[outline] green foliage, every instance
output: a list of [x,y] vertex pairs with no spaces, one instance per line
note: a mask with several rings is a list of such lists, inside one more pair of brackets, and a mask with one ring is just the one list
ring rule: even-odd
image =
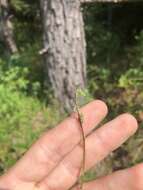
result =
[[83,106],[93,100],[93,99],[90,93],[89,94],[89,90],[85,88],[85,89],[78,88],[76,91],[76,102],[80,108],[80,106]]
[[53,127],[61,118],[61,116],[58,111],[57,106],[51,103],[48,107],[45,106],[44,101],[40,101],[37,96],[41,95],[42,97],[41,83],[40,79],[38,82],[39,77],[36,72],[31,78],[32,71],[36,69],[36,65],[33,70],[29,62],[33,59],[32,56],[29,56],[29,60],[26,56],[29,52],[28,53],[18,54],[13,55],[7,59],[0,59],[0,103],[1,107],[0,112],[0,173],[10,167],[28,148],[31,144],[40,134],[43,131],[47,128]]
[[11,0],[11,2],[10,2],[12,7],[16,10],[21,12],[22,11],[26,10],[26,12],[28,8],[29,9],[30,8],[28,4],[27,5],[26,1],[18,0]]
[[87,43],[87,45],[88,63],[93,66],[95,62],[97,66],[101,64],[107,67],[114,60],[120,49],[120,43],[119,35],[112,31],[111,24],[108,20],[108,6],[105,6],[101,4],[98,5],[92,5],[87,6],[85,10],[84,19],[86,24],[85,27]]
[[44,131],[48,128],[52,127],[61,119],[61,115],[60,115],[56,106],[51,105],[46,107],[35,97],[29,97],[22,93],[18,91],[14,91],[14,89],[10,89],[6,86],[0,84],[0,103],[1,107],[0,112],[0,164],[0,172],[2,172],[8,168],[26,151],[33,141],[34,141],[38,138],[42,131]]
[[[6,168],[15,161],[18,157],[23,151],[27,147],[34,137],[34,130],[33,133],[33,137],[32,134],[31,123],[34,116],[40,109],[40,103],[36,99],[28,97],[26,97],[22,94],[18,92],[10,91],[12,90],[8,88],[3,85],[0,85],[0,103],[1,107],[0,112],[0,121],[1,119],[0,126],[0,159],[1,157],[0,165],[3,165],[3,163]],[[20,149],[21,146],[21,151]],[[19,153],[18,151],[19,148]]]
[[[20,16],[16,14],[25,15],[26,17],[30,15],[35,15],[33,14],[39,10],[39,1],[37,0],[33,1],[35,0],[12,0],[8,3],[10,3],[10,6],[11,8],[17,16]],[[30,20],[29,22],[31,22]]]
[[[133,114],[137,119],[141,127],[136,135],[120,149],[120,153],[118,155],[118,151],[114,153],[114,161],[111,160],[111,166],[106,165],[106,167],[117,168],[122,167],[128,167],[134,164],[139,163],[143,161],[143,157],[142,152],[143,148],[142,144],[143,122],[143,58],[143,31],[137,28],[140,24],[137,19],[132,19],[129,11],[124,12],[122,5],[118,6],[117,4],[117,8],[121,6],[123,9],[116,11],[112,19],[116,21],[109,27],[105,24],[108,22],[106,19],[108,15],[107,13],[101,16],[101,14],[106,12],[103,5],[101,13],[96,11],[97,8],[92,6],[91,11],[86,14],[88,14],[85,20],[86,22],[87,50],[88,48],[88,87],[90,92],[95,98],[99,98],[105,100],[110,110],[109,114],[109,118],[111,119],[118,115],[122,113],[128,112]],[[95,178],[96,174],[92,171],[87,173],[85,177],[85,181],[87,181]],[[120,17],[116,17],[116,13],[120,13]],[[133,12],[131,10],[131,15]],[[143,28],[143,24],[141,27]]]
[[132,59],[134,55],[134,58],[132,62],[134,62],[131,64],[135,67],[138,65],[142,70],[143,66],[143,30],[138,34],[140,35],[136,35],[135,38],[137,42],[136,46],[132,49],[134,50],[131,50],[132,55],[131,57]]
[[50,128],[54,126],[60,118],[61,117],[58,112],[57,110],[58,109],[51,106],[48,108],[44,108],[44,106],[40,103],[38,99],[25,96],[16,92],[15,93],[8,89],[3,87],[4,88],[0,87],[0,106],[1,104],[0,116],[0,167],[2,171],[7,169],[24,153],[33,142],[34,141],[38,138],[42,131],[44,131],[48,128]]
[[26,76],[28,73],[28,69],[26,68],[21,68],[17,66],[16,67],[12,67],[4,72],[3,74],[1,69],[1,71],[0,82],[1,86],[5,86],[7,88],[12,91],[17,91],[15,90],[23,91],[27,90],[27,87],[29,82],[26,78]]
[[90,90],[90,92],[100,91],[102,87],[102,90],[106,90],[105,89],[109,91],[110,89],[111,74],[112,74],[109,68],[99,67],[97,65],[91,64],[88,69],[88,77],[89,81],[88,86]]
[[31,93],[31,95],[37,95],[40,89],[40,83],[37,81],[32,81],[32,78],[30,81],[30,67],[26,65],[23,58],[24,57],[17,54],[11,56],[8,61],[2,60],[0,60],[0,74],[1,72],[0,79],[0,85],[1,85],[7,88],[12,91],[16,91],[21,92],[26,94]]
[[119,82],[119,87],[128,88],[136,89],[139,88],[137,89],[143,88],[143,71],[139,68],[135,68],[133,69],[129,69],[125,74],[120,77]]

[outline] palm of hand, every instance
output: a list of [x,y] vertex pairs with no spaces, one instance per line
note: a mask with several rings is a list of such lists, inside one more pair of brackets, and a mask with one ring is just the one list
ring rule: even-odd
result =
[[[82,158],[82,148],[80,145],[80,136],[79,123],[75,114],[74,114],[58,125],[57,127],[46,133],[37,141],[19,162],[4,175],[0,179],[0,190],[4,189],[15,190],[66,190],[72,187],[77,181]],[[86,171],[106,157],[111,152],[117,148],[133,134],[137,128],[137,123],[134,117],[129,114],[123,114],[99,128],[95,131],[91,133],[95,126],[99,124],[107,114],[107,107],[103,102],[96,100],[83,107],[80,111],[84,116],[83,126],[86,137]],[[118,190],[138,190],[136,184],[133,183],[136,174],[142,170],[142,165],[138,165],[130,169],[119,171],[108,176],[103,177],[89,183],[83,185],[83,190],[112,190],[116,188]],[[78,189],[78,185],[72,188],[74,190]],[[120,179],[122,179],[122,183],[121,185]]]

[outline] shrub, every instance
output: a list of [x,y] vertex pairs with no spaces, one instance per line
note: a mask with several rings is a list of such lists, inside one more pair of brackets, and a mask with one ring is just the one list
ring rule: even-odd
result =
[[45,106],[44,102],[39,100],[37,96],[40,91],[40,82],[29,78],[31,74],[31,69],[26,65],[26,61],[22,60],[22,56],[18,55],[14,55],[7,60],[0,60],[0,173],[7,169],[13,164],[14,164],[16,160],[20,158],[22,154],[26,151],[33,141],[38,138],[39,135],[45,130],[52,127],[59,121],[61,117],[58,111],[57,106],[52,104]]

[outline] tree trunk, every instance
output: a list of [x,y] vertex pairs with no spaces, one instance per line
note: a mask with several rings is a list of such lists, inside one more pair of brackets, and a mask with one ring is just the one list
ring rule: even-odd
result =
[[11,20],[11,15],[9,13],[9,7],[8,0],[0,0],[0,12],[1,32],[4,39],[4,41],[10,53],[16,53],[18,50],[14,39],[13,30],[13,26]]
[[63,107],[70,111],[72,108],[75,96],[75,92],[77,88],[84,88],[86,79],[86,63],[85,38],[83,22],[82,15],[80,8],[80,0],[41,0],[41,7],[43,16],[44,36],[44,41],[46,72],[52,85],[53,90],[56,98],[62,103]]

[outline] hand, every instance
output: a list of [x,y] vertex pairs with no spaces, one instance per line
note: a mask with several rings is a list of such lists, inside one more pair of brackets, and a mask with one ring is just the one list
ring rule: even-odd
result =
[[[82,148],[79,144],[81,135],[79,128],[79,123],[74,113],[71,116],[61,123],[55,128],[44,134],[30,149],[21,160],[4,175],[0,179],[0,190],[64,190],[69,189],[77,180],[82,158]],[[89,136],[86,137],[86,170],[87,170],[105,158],[110,153],[117,148],[131,136],[134,134],[137,129],[137,123],[135,118],[129,114],[123,114],[99,128],[91,134],[91,132],[103,119],[107,113],[107,107],[102,101],[96,100],[83,107],[80,111],[83,113],[84,117],[83,126],[85,134]],[[128,169],[119,171],[107,176],[98,179],[90,183],[84,184],[83,189],[88,190],[139,190],[143,189],[143,165],[141,164]],[[72,189],[77,190],[77,186]]]

